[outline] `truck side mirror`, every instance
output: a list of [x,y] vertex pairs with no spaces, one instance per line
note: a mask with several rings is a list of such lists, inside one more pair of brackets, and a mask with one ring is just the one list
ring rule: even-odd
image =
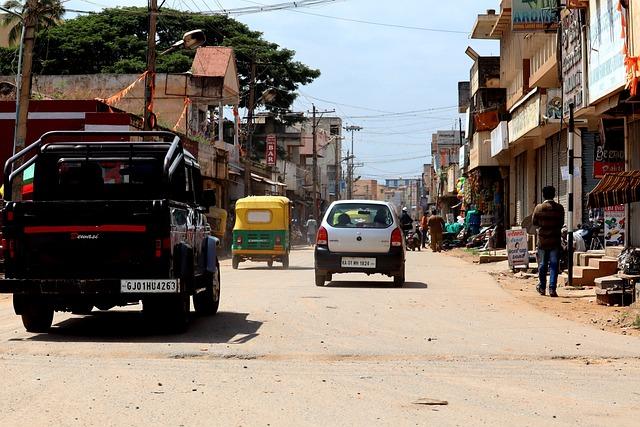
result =
[[203,203],[204,207],[208,208],[216,206],[216,193],[215,189],[207,189],[203,190]]

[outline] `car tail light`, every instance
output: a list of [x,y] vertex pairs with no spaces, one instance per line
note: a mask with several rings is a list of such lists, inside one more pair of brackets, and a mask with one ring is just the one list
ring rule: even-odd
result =
[[15,241],[11,239],[2,239],[2,243],[4,255],[8,255],[10,259],[14,259],[16,254],[15,251]]
[[9,222],[14,220],[14,212],[12,211],[8,211],[6,214],[6,220]]
[[282,244],[282,239],[280,235],[276,235],[275,238],[275,246],[281,246]]
[[395,228],[392,233],[391,238],[391,246],[394,247],[398,247],[402,246],[402,233],[400,229],[401,228]]
[[163,254],[163,252],[169,252],[171,244],[171,241],[169,237],[166,237],[162,239],[156,239],[155,242],[155,252],[154,254],[156,258],[161,258]]
[[320,227],[317,233],[316,244],[319,245],[328,245],[328,234],[327,230],[323,227]]

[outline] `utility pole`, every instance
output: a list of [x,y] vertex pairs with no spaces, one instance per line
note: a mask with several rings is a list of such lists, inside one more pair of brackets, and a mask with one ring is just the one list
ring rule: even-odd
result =
[[19,104],[20,108],[17,116],[16,133],[14,152],[18,152],[24,148],[26,139],[29,103],[31,94],[31,81],[33,54],[36,32],[37,17],[35,13],[38,1],[36,0],[28,0],[27,5],[27,9],[23,24],[24,25],[23,50],[23,58],[19,91]]
[[[26,142],[28,118],[29,105],[31,94],[31,85],[33,54],[36,34],[37,17],[35,13],[38,1],[36,0],[28,0],[26,13],[23,19],[22,39],[20,49],[21,57],[21,65],[19,86],[16,87],[16,120],[14,134],[13,155],[25,148]],[[21,182],[21,177],[17,177],[14,181],[12,192],[13,197],[20,194]],[[19,163],[14,166],[19,167]]]
[[568,285],[573,286],[573,234],[574,186],[574,135],[575,131],[574,108],[574,104],[570,102],[569,107],[568,140],[567,149],[568,147],[568,168],[569,172],[568,191],[568,213],[567,226],[568,230],[567,235],[567,248],[568,254],[567,258],[568,262],[567,266],[568,268]]
[[251,171],[252,161],[251,157],[252,151],[252,140],[254,129],[253,117],[255,105],[255,90],[256,64],[253,57],[251,60],[250,72],[249,93],[248,114],[246,147],[245,160],[245,197],[252,195],[251,184]]
[[334,150],[334,168],[335,168],[334,172],[335,176],[334,189],[334,194],[335,200],[340,200],[340,174],[339,172],[341,163],[340,160],[341,154],[340,145],[341,137],[336,135]]
[[346,126],[345,129],[346,131],[351,132],[351,151],[350,155],[347,160],[348,161],[347,166],[348,170],[347,173],[348,177],[347,194],[347,199],[351,199],[353,196],[353,186],[354,164],[354,132],[362,130],[363,128],[356,125]]
[[149,0],[148,6],[149,14],[149,21],[147,55],[147,74],[145,78],[144,120],[144,130],[152,130],[155,125],[153,118],[153,98],[155,91],[156,63],[156,37],[157,27],[158,7],[157,0]]
[[[313,202],[314,206],[313,209],[314,217],[317,221],[320,216],[319,212],[318,193],[318,181],[317,158],[317,129],[319,122],[324,114],[329,113],[334,113],[336,110],[325,110],[321,112],[317,111],[315,104],[312,104],[312,142],[313,140],[312,149],[312,168]],[[320,113],[320,117],[316,120],[317,114]]]

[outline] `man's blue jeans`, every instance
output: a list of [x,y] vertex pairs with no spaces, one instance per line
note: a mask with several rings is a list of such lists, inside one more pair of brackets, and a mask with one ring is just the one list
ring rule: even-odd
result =
[[542,290],[546,290],[547,278],[547,272],[549,272],[550,279],[549,280],[549,290],[554,291],[556,290],[559,265],[559,261],[560,249],[554,249],[548,250],[542,249],[538,249],[538,253],[539,285]]

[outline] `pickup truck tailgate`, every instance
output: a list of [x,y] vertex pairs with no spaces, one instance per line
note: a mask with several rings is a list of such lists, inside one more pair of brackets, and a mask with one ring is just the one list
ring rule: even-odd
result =
[[155,256],[157,241],[161,236],[168,236],[169,230],[162,230],[159,224],[168,224],[168,208],[159,201],[144,202],[92,201],[88,202],[35,202],[18,204],[13,214],[13,220],[5,224],[5,240],[14,239],[12,266],[8,272],[23,278],[89,278],[96,277],[111,278],[128,277],[133,278],[154,273],[147,270],[159,264]]

